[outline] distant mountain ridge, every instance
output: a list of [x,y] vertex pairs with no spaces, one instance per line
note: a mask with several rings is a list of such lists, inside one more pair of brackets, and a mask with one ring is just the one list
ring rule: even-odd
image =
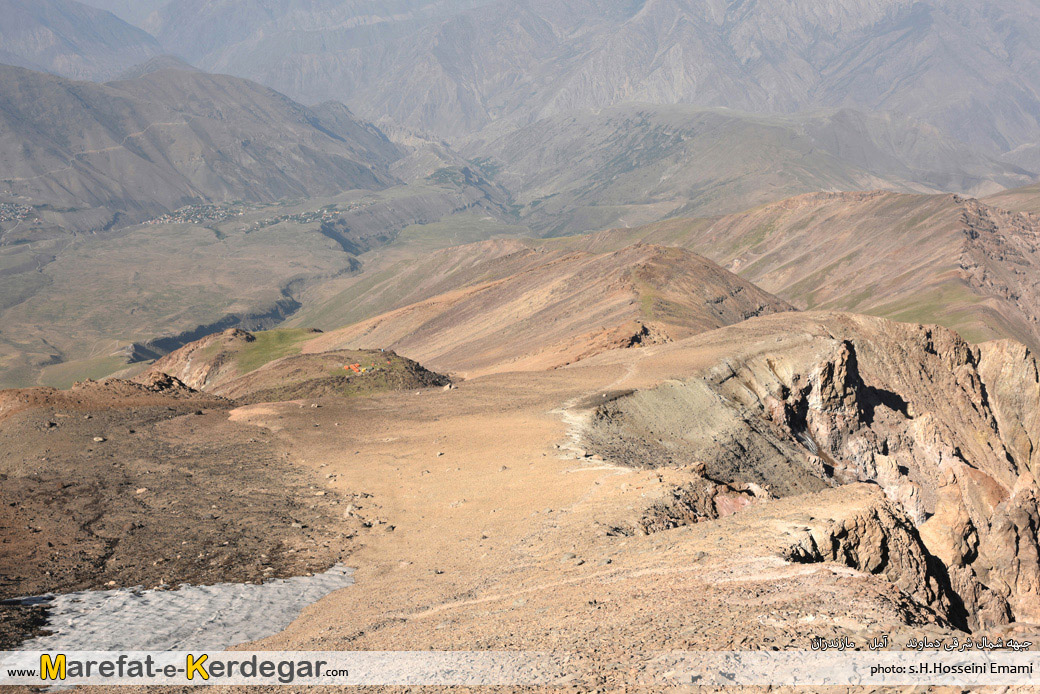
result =
[[969,144],[1002,153],[1036,140],[1040,127],[1040,6],[1031,0],[1010,0],[1000,3],[966,3],[961,0],[816,0],[716,2],[681,0],[491,0],[448,3],[431,0],[397,0],[388,3],[365,0],[171,0],[144,24],[166,46],[203,68],[247,76],[309,103],[335,98],[355,107],[363,117],[388,121],[449,138],[476,131],[499,119],[511,119],[523,124],[575,110],[632,102],[728,107],[756,113],[787,113],[818,108],[850,108],[898,113],[920,119]]
[[637,229],[618,229],[558,242],[589,252],[603,252],[625,247],[634,241],[679,246],[699,253],[801,309],[853,311],[914,323],[938,323],[956,330],[973,343],[1009,337],[1040,350],[1040,216],[1027,211],[1040,208],[1040,187],[1033,186],[979,200],[952,195],[911,195],[882,192],[806,194],[737,214],[714,218],[668,220]]
[[978,196],[1035,181],[1035,174],[979,153],[924,124],[883,114],[866,114],[848,109],[784,116],[760,116],[728,110],[639,104],[565,114],[496,136],[492,128],[459,145],[462,153],[480,164],[513,195],[529,226],[547,234],[573,233],[619,225],[633,226],[665,217],[731,213],[800,193],[884,188],[906,192],[955,192]]
[[[612,349],[661,343],[736,323],[751,317],[793,310],[788,304],[700,256],[683,249],[639,244],[606,253],[543,251],[520,242],[495,241],[443,250],[409,266],[397,279],[415,302],[314,338],[302,348],[305,353],[381,344],[418,356],[447,370],[465,372],[467,378],[502,370],[519,371],[561,367]],[[454,288],[438,295],[435,286],[455,282]]]
[[108,11],[125,21],[139,27],[145,24],[150,15],[165,4],[169,0],[84,0],[84,4]]
[[242,79],[179,69],[161,69],[136,78],[101,85],[74,81],[18,68],[0,66],[0,157],[6,164],[0,176],[0,197],[67,210],[60,223],[72,229],[93,230],[146,219],[191,203],[238,200],[268,202],[290,197],[310,197],[338,193],[350,189],[381,189],[395,182],[386,168],[401,152],[374,127],[354,119],[347,108],[325,107],[335,117],[323,116],[270,89]]
[[0,0],[0,63],[49,72],[74,79],[95,80],[111,79],[124,70],[163,52],[158,42],[151,35],[105,11],[70,0]]

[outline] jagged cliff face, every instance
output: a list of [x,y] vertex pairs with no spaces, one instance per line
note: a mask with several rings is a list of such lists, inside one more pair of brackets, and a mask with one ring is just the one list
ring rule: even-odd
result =
[[[1007,341],[972,347],[948,330],[839,314],[811,314],[790,319],[785,327],[767,317],[729,330],[747,332],[747,346],[687,381],[672,381],[601,407],[588,433],[589,446],[608,457],[643,466],[675,466],[703,460],[705,475],[731,486],[761,485],[771,496],[786,496],[857,483],[878,485],[892,503],[891,518],[879,524],[885,528],[904,525],[937,564],[929,574],[941,588],[925,601],[969,629],[1040,618],[1040,554],[1037,550],[1040,506],[1036,476],[1040,459],[1040,380],[1036,358],[1022,345]],[[809,543],[804,556],[830,560],[844,556],[838,531],[829,540]],[[888,572],[887,562],[882,566],[856,566],[875,573]]]

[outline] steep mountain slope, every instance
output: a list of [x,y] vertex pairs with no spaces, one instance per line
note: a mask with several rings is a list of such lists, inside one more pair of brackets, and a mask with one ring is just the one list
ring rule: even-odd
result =
[[[687,379],[668,381],[599,406],[588,422],[586,444],[610,461],[650,467],[679,468],[699,464],[703,477],[739,488],[752,484],[778,498],[863,482],[880,486],[937,561],[934,588],[900,586],[941,611],[954,623],[975,630],[1019,621],[1034,622],[1040,614],[1040,557],[1036,552],[1038,505],[1035,444],[1040,436],[1038,363],[1024,346],[1007,341],[971,347],[946,328],[891,323],[877,318],[827,312],[766,317],[693,339],[690,345],[729,344]],[[809,536],[789,556],[796,561],[823,561],[833,546]],[[882,562],[867,570],[890,575],[893,565]]]
[[676,219],[634,230],[621,229],[558,243],[595,252],[620,248],[636,240],[685,247],[702,254],[800,308],[850,310],[914,322],[935,322],[954,328],[975,342],[1009,336],[1035,347],[1040,346],[1040,218],[1029,214],[1008,212],[975,200],[949,195],[920,196],[877,192],[863,193],[809,194],[726,217],[689,220]]
[[[769,313],[791,310],[787,304],[694,254],[680,249],[638,245],[603,254],[548,252],[526,249],[494,258],[463,273],[477,278],[450,291],[315,338],[303,346],[305,354],[336,349],[386,346],[440,371],[464,371],[468,376],[498,370],[533,370],[562,366],[610,349],[638,346],[675,339]],[[443,259],[452,262],[448,251]]]
[[83,4],[108,11],[125,21],[137,27],[143,26],[150,15],[165,4],[169,0],[83,0]]
[[983,202],[996,207],[1012,211],[1040,214],[1040,184],[1005,191],[988,197]]
[[979,154],[924,125],[900,118],[867,115],[849,110],[783,117],[758,117],[721,109],[709,110],[680,106],[627,105],[545,119],[504,135],[480,134],[462,147],[462,153],[481,163],[497,182],[511,189],[529,224],[548,233],[571,233],[614,225],[635,225],[674,215],[730,213],[797,194],[822,190],[858,190],[882,188],[912,192],[958,192],[976,195],[1031,182],[1033,175]]
[[5,163],[0,179],[0,197],[68,212],[60,221],[73,228],[95,230],[116,224],[147,219],[194,202],[241,200],[267,202],[282,198],[329,195],[356,188],[376,189],[385,187],[393,180],[384,168],[399,153],[376,129],[357,122],[342,108],[329,120],[273,91],[242,79],[175,69],[162,69],[135,79],[100,85],[76,82],[14,67],[0,67],[0,159]]
[[162,52],[160,45],[152,36],[109,13],[71,0],[0,0],[0,63],[47,71],[74,79],[101,80],[110,79],[123,70]]
[[174,55],[164,54],[150,59],[142,63],[131,66],[116,76],[114,80],[122,81],[142,78],[153,72],[165,69],[184,70],[190,72],[202,72]]
[[[672,343],[609,351],[562,369],[491,374],[442,388],[242,406],[188,390],[169,377],[144,385],[116,382],[83,384],[66,393],[40,389],[0,394],[1,521],[10,529],[4,597],[80,588],[256,580],[345,561],[358,565],[357,585],[334,593],[258,648],[276,650],[564,650],[569,653],[566,686],[582,690],[671,689],[687,687],[660,653],[697,650],[806,651],[814,638],[846,638],[863,648],[872,637],[945,639],[1036,640],[1040,604],[1035,444],[1039,439],[1037,363],[1022,346],[1004,342],[972,348],[947,330],[832,313],[786,314],[761,317]],[[225,545],[229,531],[242,541]]]
[[503,116],[528,121],[580,109],[597,108],[623,102],[690,103],[760,112],[792,112],[819,107],[850,107],[903,113],[924,120],[969,143],[1004,152],[1034,140],[1040,121],[1040,77],[1035,69],[1040,43],[1040,11],[1031,0],[976,4],[953,0],[857,0],[853,2],[692,2],[688,0],[474,1],[450,4],[423,0],[401,0],[391,3],[285,0],[281,2],[173,0],[146,25],[170,49],[176,48],[202,67],[250,77],[309,102],[337,97],[370,119],[385,117],[416,130],[428,130],[443,136],[472,132]]

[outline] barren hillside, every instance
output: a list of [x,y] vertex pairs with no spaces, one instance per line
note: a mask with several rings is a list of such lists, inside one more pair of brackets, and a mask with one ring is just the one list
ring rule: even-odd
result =
[[241,201],[270,202],[285,198],[331,195],[351,189],[382,189],[394,182],[385,167],[399,152],[378,130],[352,120],[347,112],[325,118],[278,93],[247,80],[180,69],[159,69],[134,79],[100,85],[69,80],[19,68],[0,66],[1,125],[0,156],[6,164],[0,178],[0,200],[38,207],[49,220],[71,230],[99,231],[153,218],[192,203]]
[[459,371],[472,375],[503,369],[537,370],[562,366],[610,349],[668,341],[773,312],[790,310],[787,304],[686,250],[639,245],[608,253],[552,252],[524,249],[469,270],[470,281],[457,284],[455,289],[318,337],[304,346],[304,352],[385,345],[438,370]]
[[124,69],[162,53],[159,42],[146,32],[105,11],[71,0],[1,0],[0,5],[0,63],[49,72],[73,79],[98,80],[112,79]]
[[802,309],[838,309],[872,314],[913,322],[937,322],[955,329],[975,342],[1009,336],[1037,348],[1040,338],[1040,218],[1028,213],[1008,212],[995,206],[1002,198],[984,202],[953,196],[922,196],[874,192],[805,195],[721,218],[671,220],[638,229],[620,229],[561,244],[597,252],[621,247],[637,240],[692,249]]

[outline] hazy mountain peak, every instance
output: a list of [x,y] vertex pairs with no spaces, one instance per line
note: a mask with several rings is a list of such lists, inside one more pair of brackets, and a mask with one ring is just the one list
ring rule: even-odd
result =
[[411,130],[448,138],[470,133],[504,117],[524,123],[565,112],[635,101],[723,106],[764,114],[846,106],[869,111],[892,111],[919,118],[968,143],[1002,152],[1032,141],[1040,127],[1040,76],[1034,68],[1040,55],[1040,20],[1035,3],[1025,0],[979,6],[952,0],[905,0],[692,2],[688,0],[630,0],[553,2],[548,0],[443,3],[426,0],[400,0],[390,3],[284,0],[280,2],[173,0],[152,17],[155,35],[203,68],[250,77],[306,102],[339,99],[373,122],[386,118]]
[[162,53],[158,42],[146,32],[128,24],[111,13],[70,0],[0,0],[0,61],[11,64],[49,72],[76,79],[101,80],[110,78],[129,67]]
[[373,127],[340,113],[333,121],[270,89],[240,78],[179,69],[151,71],[138,78],[100,84],[78,82],[14,67],[0,66],[0,128],[8,135],[0,144],[0,158],[6,163],[0,182],[0,195],[69,209],[71,217],[61,220],[71,228],[96,229],[151,218],[192,203],[235,200],[272,201],[284,198],[335,194],[352,188],[379,189],[395,181],[386,170],[387,163],[398,156],[397,149]]
[[120,80],[136,79],[163,70],[171,69],[192,72],[201,72],[198,68],[194,67],[177,56],[166,54],[152,58],[145,62],[132,67],[118,75],[115,79]]

